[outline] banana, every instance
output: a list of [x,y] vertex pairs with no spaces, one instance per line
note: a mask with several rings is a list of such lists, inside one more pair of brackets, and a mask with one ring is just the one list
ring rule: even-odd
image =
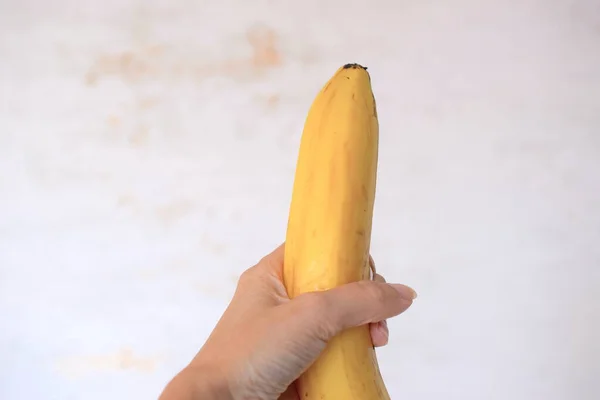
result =
[[[379,131],[375,100],[372,91],[369,73],[360,64],[347,64],[339,69],[319,92],[310,108],[302,134],[295,175],[287,229],[284,262],[284,283],[291,298],[309,292],[326,290],[348,283],[370,278],[369,254],[376,183]],[[317,360],[299,379],[297,383],[301,400],[390,400],[380,373],[368,326],[348,329],[332,339]]]

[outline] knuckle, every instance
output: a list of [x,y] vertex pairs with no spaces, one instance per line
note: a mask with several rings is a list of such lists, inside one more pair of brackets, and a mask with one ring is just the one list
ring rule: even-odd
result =
[[311,292],[300,295],[297,299],[300,300],[303,305],[304,318],[311,322],[308,324],[312,327],[311,331],[313,335],[320,340],[326,341],[329,340],[335,331],[335,327],[338,321],[336,321],[336,313],[332,311],[332,304],[327,295],[322,292]]
[[318,292],[311,292],[300,295],[301,296],[306,307],[310,312],[315,313],[323,314],[323,313],[328,307],[328,302],[326,298],[322,293]]
[[238,286],[243,285],[245,285],[248,281],[252,281],[254,277],[256,274],[256,266],[254,266],[247,269],[241,274],[239,279],[238,282]]
[[270,263],[273,255],[269,254],[262,257],[257,264],[258,265],[264,264],[266,263]]
[[387,298],[386,292],[382,286],[382,285],[378,284],[374,282],[362,281],[358,283],[361,284],[363,290],[367,298],[379,304],[385,303]]

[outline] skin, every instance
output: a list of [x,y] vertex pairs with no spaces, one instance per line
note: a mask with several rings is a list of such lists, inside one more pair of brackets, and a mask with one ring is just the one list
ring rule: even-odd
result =
[[[400,314],[410,307],[416,295],[413,289],[401,284],[389,284],[379,275],[374,273],[374,279],[349,284],[326,291],[305,294],[290,300],[285,289],[282,276],[283,268],[284,245],[281,245],[257,264],[243,272],[232,300],[211,334],[194,359],[168,383],[159,400],[250,400],[300,400],[294,382],[320,354],[329,340],[344,329],[369,324],[374,346],[378,347],[387,344],[389,335],[386,319]],[[371,258],[371,265],[374,272],[374,264]]]

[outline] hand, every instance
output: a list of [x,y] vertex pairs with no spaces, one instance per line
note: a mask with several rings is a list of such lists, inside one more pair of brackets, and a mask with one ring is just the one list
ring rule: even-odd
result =
[[309,365],[316,359],[331,338],[345,329],[370,323],[370,331],[374,346],[384,346],[388,340],[388,331],[386,319],[400,314],[410,306],[416,294],[411,288],[398,284],[387,284],[380,275],[375,274],[374,281],[360,281],[326,291],[305,294],[289,300],[282,279],[284,244],[242,274],[231,302],[205,344],[190,364],[171,381],[161,396],[161,400],[206,399],[268,399],[295,400],[299,399],[294,382]]

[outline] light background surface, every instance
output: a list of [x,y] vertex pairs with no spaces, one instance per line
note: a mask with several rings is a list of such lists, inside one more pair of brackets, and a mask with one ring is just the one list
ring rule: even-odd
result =
[[379,352],[380,366],[393,399],[586,400],[600,399],[600,267],[600,4],[596,1],[322,1],[0,0],[0,399],[155,399],[170,377],[196,353],[227,304],[240,273],[283,240],[299,140],[304,118],[315,93],[342,63],[359,62],[369,67],[379,108],[381,145],[372,252],[386,279],[415,286],[420,296],[408,313],[390,322],[391,343]]

